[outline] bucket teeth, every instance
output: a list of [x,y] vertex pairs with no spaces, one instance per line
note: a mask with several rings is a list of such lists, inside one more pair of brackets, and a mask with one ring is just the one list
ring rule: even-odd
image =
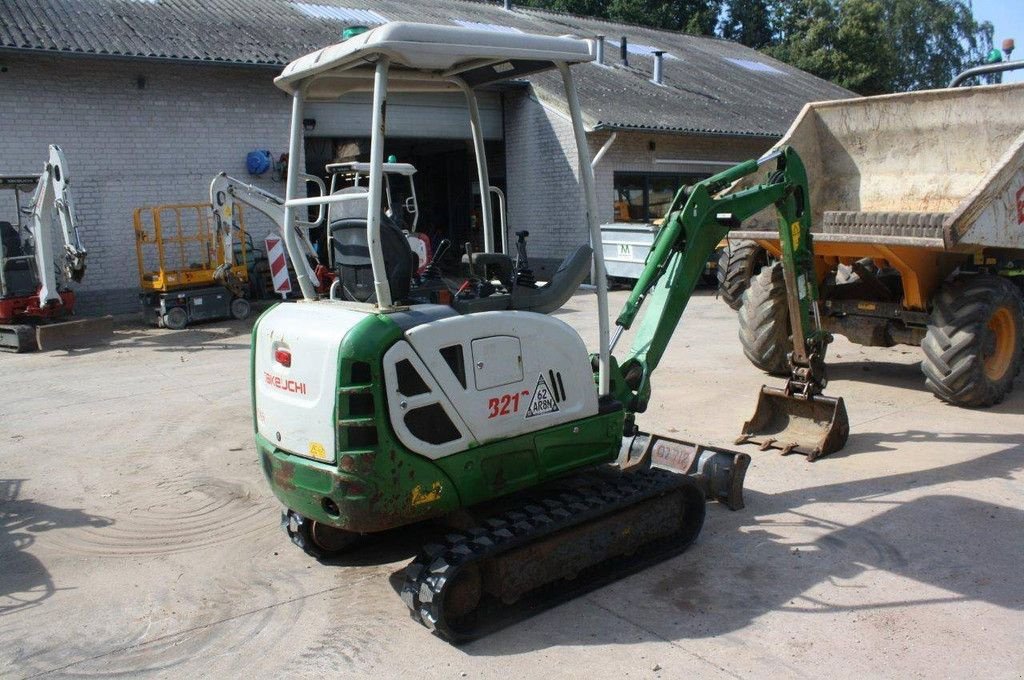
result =
[[842,398],[832,398],[821,395],[801,395],[774,388],[763,386],[759,394],[756,410],[752,418],[744,424],[742,434],[736,439],[737,443],[757,444],[761,450],[778,449],[783,456],[798,453],[806,456],[809,462],[844,448],[849,434],[849,421]]

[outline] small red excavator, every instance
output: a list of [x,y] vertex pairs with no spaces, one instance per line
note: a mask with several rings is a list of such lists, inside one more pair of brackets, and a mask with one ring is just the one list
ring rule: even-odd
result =
[[[63,348],[73,345],[88,344],[111,332],[111,317],[105,317],[70,321],[75,305],[75,294],[66,284],[81,281],[86,269],[86,251],[79,236],[77,220],[69,187],[69,177],[63,151],[57,145],[50,145],[48,159],[41,174],[0,174],[0,189],[14,192],[15,221],[0,220],[0,349],[17,352]],[[55,218],[59,223],[63,246],[57,249],[53,243]],[[22,206],[22,194],[32,192],[27,205]]]

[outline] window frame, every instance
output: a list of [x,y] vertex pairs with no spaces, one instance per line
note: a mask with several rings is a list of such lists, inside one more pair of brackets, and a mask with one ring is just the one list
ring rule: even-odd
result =
[[643,210],[644,218],[637,220],[630,219],[628,223],[633,224],[653,224],[655,219],[663,219],[663,217],[652,217],[650,205],[652,180],[661,179],[671,179],[677,187],[676,191],[685,184],[691,184],[696,181],[700,181],[712,176],[712,172],[673,172],[655,171],[615,170],[613,174],[613,217],[617,222],[614,204],[618,199],[618,188],[620,179],[643,180]]

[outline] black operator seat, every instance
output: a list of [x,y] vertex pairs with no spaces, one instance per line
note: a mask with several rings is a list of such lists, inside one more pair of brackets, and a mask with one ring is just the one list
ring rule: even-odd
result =
[[34,260],[29,258],[12,260],[9,258],[23,258],[26,254],[19,233],[12,223],[5,221],[0,221],[0,238],[4,260],[3,267],[7,290],[2,292],[5,297],[21,297],[33,295],[38,291],[38,285],[34,268]]
[[[342,294],[345,298],[360,302],[376,302],[376,298],[367,232],[366,200],[351,200],[337,205],[345,206],[342,216],[332,219],[329,226],[329,236],[333,267],[341,282]],[[397,303],[408,301],[412,275],[416,268],[416,258],[403,231],[389,218],[382,214],[380,232],[382,254],[393,301]],[[361,187],[351,187],[341,191],[349,194],[351,189],[366,191]]]

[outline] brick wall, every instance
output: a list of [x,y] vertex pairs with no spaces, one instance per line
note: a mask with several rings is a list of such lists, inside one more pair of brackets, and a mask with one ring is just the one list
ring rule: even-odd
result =
[[[3,134],[0,138],[0,172],[39,172],[47,157],[47,144],[56,143],[63,147],[71,173],[72,187],[83,240],[89,252],[86,279],[76,286],[82,314],[138,310],[138,284],[132,215],[136,207],[165,203],[207,201],[209,181],[220,170],[252,182],[245,170],[245,153],[256,148],[269,149],[275,156],[286,151],[290,105],[288,97],[272,85],[274,70],[56,57],[2,56],[0,62],[0,106]],[[249,209],[246,223],[254,237],[261,240],[272,224],[261,215]],[[285,184],[272,182],[268,173],[253,183],[282,196]],[[5,203],[0,218],[11,220]],[[144,76],[146,85],[140,90],[137,79]]]
[[571,123],[567,118],[543,106],[526,90],[507,93],[505,99],[505,147],[509,229],[511,233],[525,229],[530,231],[529,246],[531,262],[564,257],[580,244],[587,242],[587,229],[582,195],[578,187],[578,166]]
[[[510,229],[529,229],[531,260],[545,257],[560,260],[580,244],[587,242],[587,229],[578,180],[578,167],[571,125],[567,117],[544,106],[529,92],[508,93],[506,97],[506,154],[509,202],[508,211]],[[721,137],[629,132],[620,132],[615,142],[595,169],[595,189],[601,223],[612,222],[614,194],[613,179],[615,171],[638,171],[684,173],[721,170],[726,166],[655,163],[656,159],[737,162],[758,156],[770,147],[774,140],[744,137]],[[603,131],[587,135],[592,158],[611,134]]]

